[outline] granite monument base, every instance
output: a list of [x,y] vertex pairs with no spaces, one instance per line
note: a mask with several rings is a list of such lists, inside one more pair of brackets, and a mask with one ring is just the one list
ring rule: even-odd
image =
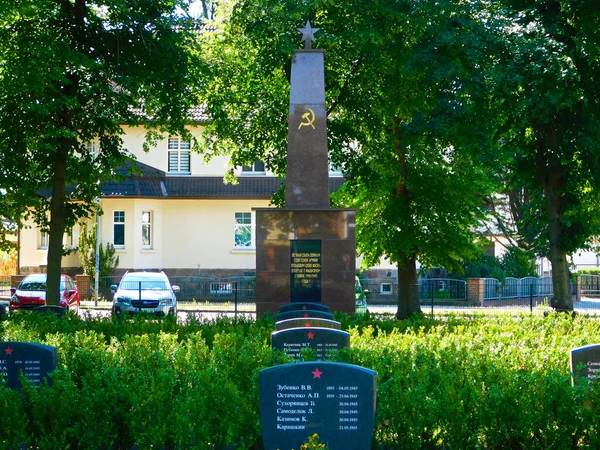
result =
[[355,312],[355,229],[356,209],[291,209],[255,208],[257,225],[256,232],[256,309],[258,316],[267,313],[277,313],[280,307],[288,303],[301,302],[321,303],[328,306],[332,312],[338,311],[351,313]]

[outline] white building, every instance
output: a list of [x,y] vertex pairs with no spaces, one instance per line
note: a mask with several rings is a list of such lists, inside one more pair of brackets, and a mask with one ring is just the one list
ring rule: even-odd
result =
[[[255,216],[252,208],[269,206],[271,195],[279,188],[281,181],[265,170],[264,164],[258,161],[253,165],[239,169],[239,183],[235,185],[223,183],[223,176],[228,168],[228,158],[218,157],[206,164],[201,155],[190,152],[190,142],[177,137],[166,137],[147,152],[143,152],[144,128],[124,127],[124,145],[135,158],[140,173],[128,176],[123,180],[102,184],[100,235],[102,244],[113,243],[119,258],[119,272],[134,269],[163,269],[171,275],[196,275],[214,277],[248,275],[255,270]],[[48,237],[34,223],[30,228],[20,229],[19,265],[22,273],[40,271],[46,264]],[[75,273],[80,266],[79,255],[75,251],[63,258],[63,270]],[[76,249],[81,227],[77,225],[65,239],[65,245]],[[332,172],[330,178],[330,190],[337,189],[343,182],[342,174]],[[190,128],[192,136],[198,136],[202,131],[200,126]],[[122,175],[127,175],[127,167],[118,169]]]

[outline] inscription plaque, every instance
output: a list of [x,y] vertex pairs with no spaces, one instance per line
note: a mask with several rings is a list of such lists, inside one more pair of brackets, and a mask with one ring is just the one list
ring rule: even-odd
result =
[[291,302],[295,302],[299,301],[321,303],[321,240],[290,240],[290,255],[291,259],[290,270],[290,296]]
[[20,377],[21,371],[30,382],[36,386],[40,384],[44,378],[51,384],[51,378],[48,376],[57,368],[57,348],[36,343],[16,342],[0,342],[0,375],[8,387],[13,389],[21,387]]
[[296,361],[302,360],[302,350],[309,348],[315,352],[317,361],[322,361],[330,359],[332,351],[333,352],[350,346],[350,337],[348,332],[334,329],[322,328],[294,328],[290,329],[272,332],[272,348],[283,351]]
[[600,344],[593,344],[591,345],[585,346],[573,349],[570,353],[571,359],[571,367],[574,377],[586,379],[591,381],[600,377]]
[[316,318],[296,318],[294,319],[287,319],[279,321],[275,323],[275,328],[277,331],[292,328],[307,328],[312,327],[331,328],[341,330],[341,323],[333,320]]
[[313,433],[317,433],[330,450],[369,449],[371,445],[375,412],[376,382],[376,373],[370,369],[346,364],[326,362],[300,362],[277,366],[262,370],[259,375],[260,399],[260,417],[265,450],[285,450],[298,449]]

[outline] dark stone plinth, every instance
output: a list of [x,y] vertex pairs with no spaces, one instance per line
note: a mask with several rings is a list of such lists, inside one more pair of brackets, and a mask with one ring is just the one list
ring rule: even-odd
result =
[[330,311],[355,312],[355,293],[354,288],[356,252],[355,247],[355,221],[356,209],[346,209],[292,210],[268,208],[256,208],[257,223],[256,236],[257,247],[256,256],[257,277],[256,288],[257,315],[267,312],[276,313],[280,307],[291,302],[291,242],[301,240],[319,240],[321,244],[321,302],[328,306],[335,304],[336,308]]
[[300,310],[295,310],[293,311],[289,311],[277,314],[276,319],[278,321],[289,319],[300,318],[319,318],[332,320],[335,317],[332,313],[324,311]]
[[321,303],[296,302],[295,302],[284,305],[279,308],[279,312],[282,313],[290,311],[305,310],[330,312],[330,310],[328,306]]
[[572,349],[570,353],[571,359],[571,368],[575,382],[576,379],[582,380],[586,379],[590,381],[600,378],[600,343]]
[[349,333],[341,330],[326,328],[292,328],[272,333],[272,349],[281,350],[297,361],[302,360],[302,350],[308,348],[312,349],[315,353],[316,360],[319,361],[330,359],[331,353],[338,350],[349,347],[350,343]]
[[59,318],[63,316],[68,312],[67,308],[55,305],[45,305],[34,308],[34,311],[44,313],[50,313],[55,315]]
[[56,369],[58,361],[57,356],[57,348],[36,343],[16,342],[0,342],[0,372],[7,387],[15,389],[21,387],[20,374],[22,373],[33,385],[37,386],[45,379],[51,384],[50,374]]
[[376,389],[376,373],[372,370],[352,365],[327,362],[301,362],[272,367],[261,371],[259,377],[260,413],[262,432],[265,450],[297,450],[312,434],[317,433],[330,450],[370,449],[374,424]]
[[341,329],[341,323],[333,320],[316,318],[298,318],[294,319],[287,319],[279,321],[275,323],[275,330],[282,330],[292,328],[302,328],[317,327],[337,329]]

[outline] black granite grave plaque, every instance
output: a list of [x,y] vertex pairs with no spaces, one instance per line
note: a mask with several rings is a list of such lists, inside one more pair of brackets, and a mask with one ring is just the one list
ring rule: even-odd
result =
[[350,342],[349,333],[344,331],[326,328],[292,328],[272,333],[272,348],[282,350],[289,356],[293,358],[297,361],[302,360],[302,350],[308,348],[315,351],[317,361],[330,360],[331,352],[350,347]]
[[290,298],[291,302],[299,301],[321,303],[321,240],[290,240],[290,255],[291,259],[290,270]]
[[277,331],[292,328],[298,328],[319,327],[326,328],[341,329],[341,323],[333,320],[316,318],[297,318],[293,319],[287,319],[275,322],[275,328]]
[[297,450],[313,433],[317,433],[330,450],[363,450],[370,449],[374,423],[376,390],[376,373],[370,369],[346,364],[326,362],[301,362],[277,366],[262,370],[259,377],[260,397],[260,414],[263,440],[266,450]]
[[572,349],[571,352],[571,367],[574,377],[583,379],[594,380],[600,377],[600,343]]
[[330,312],[330,307],[321,303],[297,302],[289,303],[280,307],[279,309],[279,313],[288,312],[286,311],[304,310],[321,311]]
[[18,342],[0,342],[0,373],[7,386],[11,388],[21,388],[20,376],[21,372],[33,384],[37,386],[45,379],[51,384],[51,379],[49,375],[57,368],[57,348],[36,343]]
[[334,316],[333,313],[323,311],[301,310],[294,311],[288,311],[281,313],[277,314],[276,321],[297,318],[319,318],[333,320]]

